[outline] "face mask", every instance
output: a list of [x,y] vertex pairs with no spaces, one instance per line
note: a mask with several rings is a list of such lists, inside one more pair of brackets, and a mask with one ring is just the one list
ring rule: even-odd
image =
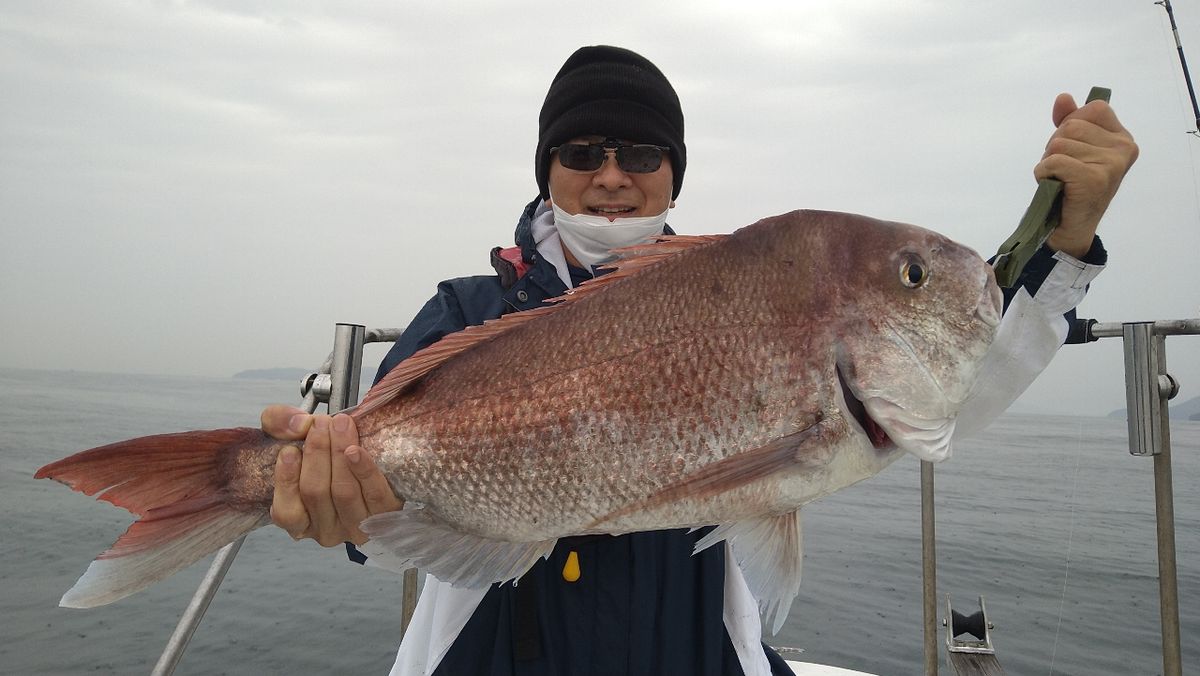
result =
[[573,215],[568,213],[552,204],[555,225],[561,240],[580,263],[589,268],[617,258],[610,252],[614,249],[644,243],[663,233],[669,208],[658,215],[645,217],[619,218],[611,222],[605,217],[590,215]]

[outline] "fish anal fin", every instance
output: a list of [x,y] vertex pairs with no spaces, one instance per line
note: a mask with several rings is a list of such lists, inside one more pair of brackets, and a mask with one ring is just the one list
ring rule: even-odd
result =
[[[644,499],[630,504],[603,516],[591,524],[589,528],[596,528],[605,523],[637,512],[652,509],[684,498],[703,499],[735,489],[779,472],[808,465],[821,465],[828,461],[828,453],[819,450],[831,424],[830,418],[825,418],[796,432],[779,437],[755,449],[740,452],[700,468]],[[811,454],[804,451],[808,448],[815,449]]]
[[371,516],[359,526],[371,539],[359,549],[382,567],[398,571],[416,567],[453,586],[477,589],[486,587],[493,583],[519,579],[540,558],[548,557],[557,539],[531,542],[511,542],[491,539],[458,531],[428,514],[426,510],[418,508],[406,509]]
[[790,607],[799,589],[801,579],[802,557],[802,541],[800,509],[786,514],[742,521],[719,526],[697,542],[693,551],[697,552],[725,540],[729,541],[736,561],[741,569],[751,592],[758,601],[760,611],[774,634],[778,633],[790,611]]
[[721,240],[729,235],[701,235],[697,236],[667,236],[656,242],[614,250],[620,258],[603,266],[614,271],[588,281],[561,296],[548,300],[546,306],[514,313],[447,335],[437,342],[417,352],[399,364],[366,393],[361,403],[352,411],[352,415],[360,416],[391,401],[428,374],[453,357],[477,345],[491,340],[531,320],[558,311],[598,291],[659,263],[683,251]]

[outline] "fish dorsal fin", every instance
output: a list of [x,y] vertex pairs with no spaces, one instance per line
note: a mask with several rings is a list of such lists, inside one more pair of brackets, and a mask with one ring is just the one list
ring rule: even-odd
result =
[[616,260],[603,264],[600,268],[613,270],[607,274],[588,280],[575,289],[560,298],[574,300],[635,274],[645,268],[656,265],[666,259],[686,250],[720,241],[729,235],[717,234],[715,235],[672,235],[664,236],[653,242],[615,249],[611,252],[619,256]]
[[490,320],[481,325],[471,326],[446,336],[437,342],[418,351],[397,365],[367,392],[362,401],[353,411],[354,416],[360,416],[387,403],[446,361],[476,345],[492,339],[523,323],[556,310],[559,306],[548,306],[510,314],[500,319]]
[[479,344],[487,342],[529,321],[558,311],[572,303],[637,273],[685,250],[718,241],[728,235],[674,236],[665,236],[657,242],[613,250],[620,258],[604,266],[614,271],[585,282],[578,287],[547,301],[550,305],[505,315],[445,336],[437,342],[418,351],[395,367],[367,392],[360,405],[352,410],[353,415],[360,416],[389,402],[448,360]]

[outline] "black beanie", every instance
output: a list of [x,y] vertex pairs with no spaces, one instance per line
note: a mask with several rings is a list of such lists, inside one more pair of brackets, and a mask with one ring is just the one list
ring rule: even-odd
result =
[[539,115],[539,137],[535,157],[536,178],[543,200],[549,197],[548,181],[552,149],[576,137],[593,134],[670,147],[673,174],[673,198],[677,197],[681,189],[686,163],[683,114],[675,91],[660,70],[645,58],[629,50],[608,46],[582,47],[569,57],[553,80]]

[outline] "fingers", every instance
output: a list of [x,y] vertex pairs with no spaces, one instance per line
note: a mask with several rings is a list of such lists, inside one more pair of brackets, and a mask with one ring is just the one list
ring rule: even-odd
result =
[[1065,121],[1076,120],[1090,122],[1105,130],[1112,132],[1128,132],[1119,120],[1114,109],[1107,101],[1101,100],[1088,101],[1083,107],[1078,107],[1071,95],[1064,93],[1058,95],[1054,103],[1052,111],[1052,119],[1056,128],[1062,126]]
[[1055,178],[1069,184],[1077,183],[1081,173],[1088,170],[1087,161],[1064,153],[1056,153],[1047,156],[1034,167],[1034,175],[1036,179]]
[[1056,98],[1052,110],[1052,120],[1055,127],[1059,127],[1067,116],[1076,111],[1078,108],[1072,95],[1068,93],[1060,93]]
[[277,457],[275,468],[273,501],[270,512],[273,523],[286,531],[295,539],[300,539],[305,536],[310,524],[307,512],[300,497],[299,484],[301,469],[300,450],[293,446],[286,446]]
[[344,454],[351,470],[360,485],[364,502],[369,515],[398,510],[403,507],[404,501],[396,496],[392,489],[391,485],[375,463],[372,457],[359,446],[352,446],[347,448]]
[[332,546],[340,542],[336,537],[338,523],[336,510],[333,504],[331,494],[331,458],[330,417],[323,415],[313,417],[313,422],[305,441],[302,459],[302,469],[299,485],[301,499],[311,521],[310,529],[313,537],[323,546]]
[[282,405],[271,405],[262,411],[260,418],[261,428],[266,434],[277,439],[286,440],[300,440],[305,438],[313,417],[298,408]]
[[[294,539],[311,538],[323,546],[333,546],[345,541],[361,544],[369,538],[357,527],[366,518],[373,514],[400,509],[404,504],[393,492],[390,485],[369,454],[361,448],[354,420],[348,414],[333,417],[304,415],[302,421],[308,430],[302,452],[293,446],[285,447],[276,462],[275,489],[271,513],[273,522],[288,531]],[[296,417],[288,407],[270,407],[263,415],[264,427],[288,416]]]
[[1067,116],[1052,135],[1046,145],[1042,160],[1035,168],[1035,178],[1056,177],[1069,185],[1069,192],[1106,196],[1105,203],[1112,197],[1123,178],[1137,158],[1138,148],[1132,137],[1117,120],[1110,107],[1104,101],[1095,101]]
[[370,515],[401,509],[404,502],[396,497],[388,481],[369,454],[359,445],[357,432],[353,419],[349,416],[335,416],[333,425],[334,433],[333,454],[331,459],[332,479],[331,489],[339,520],[347,532],[349,540],[356,544],[363,544],[369,538],[357,526]]
[[1034,168],[1035,178],[1056,178],[1064,183],[1064,196],[1060,223],[1046,242],[1051,248],[1078,257],[1085,255],[1090,248],[1100,220],[1114,197],[1125,175],[1137,158],[1138,149],[1131,134],[1124,128],[1107,102],[1098,99],[1078,108],[1069,94],[1059,94],[1054,103],[1052,117],[1057,127],[1047,143],[1042,159]]
[[1127,132],[1113,132],[1085,120],[1074,118],[1065,121],[1051,136],[1046,144],[1043,158],[1056,154],[1063,154],[1085,160],[1098,161],[1107,161],[1111,152],[1120,155],[1132,154],[1136,160],[1136,146]]
[[330,493],[338,521],[345,531],[348,539],[356,544],[361,544],[367,540],[366,536],[357,528],[358,524],[370,514],[365,503],[362,489],[356,476],[352,471],[344,451],[351,447],[355,447],[358,442],[357,431],[353,419],[347,415],[337,415],[332,419],[330,464],[331,468]]

